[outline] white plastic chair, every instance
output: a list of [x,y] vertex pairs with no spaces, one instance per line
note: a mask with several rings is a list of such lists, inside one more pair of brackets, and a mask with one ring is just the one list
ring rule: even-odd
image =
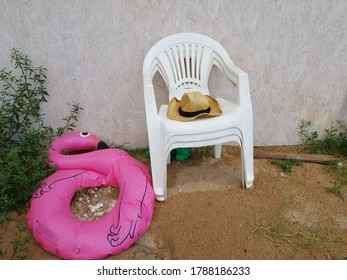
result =
[[[234,64],[225,49],[214,40],[204,35],[193,33],[179,33],[164,38],[155,44],[148,52],[144,60],[143,71],[145,106],[151,163],[153,185],[157,201],[163,201],[167,200],[167,165],[170,161],[170,151],[176,148],[185,147],[198,147],[214,145],[214,158],[221,158],[221,143],[234,142],[239,144],[241,148],[243,186],[247,188],[252,187],[254,179],[253,154],[253,120],[248,75]],[[187,92],[199,91],[209,95],[208,80],[213,65],[217,66],[224,74],[228,80],[237,86],[237,104],[223,98],[216,98],[223,112],[222,116],[197,119],[193,121],[183,122],[172,120],[167,117],[167,111],[168,105],[162,105],[158,113],[153,84],[153,77],[158,70],[169,89],[169,101],[174,97],[181,99],[182,95]]]

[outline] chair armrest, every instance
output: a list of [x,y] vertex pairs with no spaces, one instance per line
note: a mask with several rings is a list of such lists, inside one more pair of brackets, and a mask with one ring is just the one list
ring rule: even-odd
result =
[[248,74],[244,72],[243,73],[239,75],[238,87],[239,89],[239,95],[240,105],[249,109],[252,110],[252,106],[250,94],[249,81]]
[[222,62],[218,65],[220,69],[227,78],[230,81],[237,85],[238,85],[239,81],[239,76],[246,72],[243,71],[230,61],[229,63]]
[[239,94],[239,104],[243,106],[248,106],[246,105],[252,106],[251,103],[250,92],[248,74],[242,70],[233,63],[231,61],[227,64],[228,63],[220,63],[219,67],[222,72],[230,82],[234,83],[237,86]]

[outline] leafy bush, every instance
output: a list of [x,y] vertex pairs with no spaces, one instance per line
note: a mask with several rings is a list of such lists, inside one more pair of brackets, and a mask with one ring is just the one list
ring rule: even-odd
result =
[[46,69],[42,67],[33,67],[29,58],[16,49],[11,49],[11,61],[14,65],[13,71],[7,71],[6,68],[0,70],[0,105],[1,109],[0,114],[0,224],[7,216],[8,211],[13,210],[20,211],[30,198],[34,190],[40,186],[42,180],[52,172],[46,164],[47,158],[47,149],[53,138],[73,129],[79,112],[82,108],[77,104],[73,105],[69,116],[64,119],[64,126],[54,129],[44,124],[43,116],[40,109],[42,104],[47,101],[48,94],[44,84],[46,80]]
[[320,138],[317,131],[312,131],[312,122],[310,121],[301,120],[299,124],[299,134],[301,138],[307,152],[312,153],[327,154],[339,156],[347,156],[347,126],[344,122],[340,120],[336,122],[336,125],[332,125],[330,128],[324,130],[326,134],[321,138]]

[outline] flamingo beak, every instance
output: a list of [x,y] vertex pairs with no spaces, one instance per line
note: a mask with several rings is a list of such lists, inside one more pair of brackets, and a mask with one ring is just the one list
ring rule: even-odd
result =
[[109,147],[104,141],[100,141],[97,145],[97,150],[106,149],[110,148]]

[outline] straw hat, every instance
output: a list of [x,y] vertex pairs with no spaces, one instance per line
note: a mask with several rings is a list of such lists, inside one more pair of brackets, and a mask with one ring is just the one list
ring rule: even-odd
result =
[[183,95],[181,101],[176,98],[171,99],[168,108],[167,116],[171,119],[181,121],[190,121],[195,119],[201,116],[218,116],[222,114],[222,112],[219,106],[218,101],[214,99],[208,95],[204,95],[199,92],[190,92]]

